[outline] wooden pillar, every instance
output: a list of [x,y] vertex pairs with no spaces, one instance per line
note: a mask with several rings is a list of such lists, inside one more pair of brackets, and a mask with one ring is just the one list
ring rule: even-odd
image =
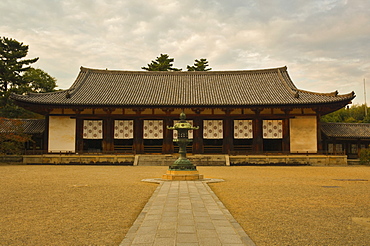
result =
[[263,128],[262,130],[263,121],[261,117],[260,116],[261,109],[253,109],[256,115],[255,119],[253,121],[253,151],[258,152],[262,152],[263,150]]
[[171,130],[167,129],[167,126],[173,126],[173,119],[169,118],[165,118],[163,121],[163,129],[164,133],[163,138],[162,153],[167,154],[171,154],[174,152],[173,137],[173,130]]
[[102,151],[105,152],[113,152],[114,150],[114,128],[113,119],[109,117],[110,118],[107,118],[103,119],[103,132]]
[[144,153],[144,149],[143,132],[143,120],[139,118],[135,118],[134,121],[134,136],[133,147],[134,153],[139,154],[140,154]]
[[282,150],[284,152],[290,152],[290,123],[289,112],[292,110],[290,109],[286,109],[284,110],[285,114],[285,118],[283,120],[283,133]]
[[229,151],[233,151],[233,119],[230,119],[230,117],[226,117],[223,121],[223,153],[227,154],[231,152]]
[[317,129],[317,152],[319,153],[323,151],[323,146],[322,141],[321,130],[320,115],[318,114],[316,115]]
[[203,146],[203,119],[198,117],[196,117],[193,121],[194,126],[199,126],[199,129],[193,131],[193,153],[196,154],[200,154],[204,153]]
[[49,130],[49,116],[48,114],[45,118],[45,128],[43,136],[43,142],[41,147],[42,147],[43,152],[47,153],[48,151],[48,146]]
[[79,117],[77,117],[76,120],[76,132],[75,136],[76,140],[75,139],[76,143],[75,149],[77,153],[82,153],[83,151],[83,119]]

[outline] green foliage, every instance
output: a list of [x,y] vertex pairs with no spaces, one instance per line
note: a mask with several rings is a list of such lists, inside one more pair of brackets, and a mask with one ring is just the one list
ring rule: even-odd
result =
[[367,149],[361,149],[360,152],[360,164],[365,165],[370,165],[370,149],[366,148]]
[[31,140],[31,136],[27,135],[28,134],[23,133],[23,129],[21,123],[23,122],[19,121],[10,119],[0,118],[0,128],[1,126],[0,135],[0,155],[4,155],[8,154],[13,155],[22,154],[22,150],[24,149],[24,143]]
[[27,56],[28,50],[28,46],[13,39],[4,37],[0,37],[0,117],[15,118],[24,118],[35,117],[37,115],[15,105],[9,98],[10,94],[13,93],[22,94],[30,92],[49,92],[54,91],[56,84],[56,79],[52,77],[42,70],[33,68],[29,65],[36,62],[39,58],[23,59]]
[[25,118],[29,119],[36,118],[42,118],[42,116],[40,115],[25,109],[16,105],[10,101],[8,101],[7,105],[3,106],[5,107],[0,107],[0,117],[9,118]]
[[35,92],[40,93],[51,92],[55,91],[55,87],[57,87],[56,83],[56,79],[40,69],[36,69],[31,67],[31,68],[26,71],[23,76],[24,82],[25,80],[27,84],[28,85],[23,88],[24,92]]
[[35,62],[40,58],[28,59],[22,59],[27,55],[28,51],[28,46],[13,39],[2,37],[0,40],[0,96],[8,96],[7,92],[12,89],[14,90],[27,83],[22,79],[22,73],[26,71],[31,67],[27,66]]
[[149,65],[148,63],[148,67],[142,67],[142,69],[149,71],[181,71],[181,69],[171,67],[173,66],[174,58],[169,58],[169,55],[165,54],[161,54],[159,58],[158,56],[155,61],[152,61]]
[[354,105],[351,107],[343,108],[329,114],[322,116],[321,119],[322,122],[337,122],[356,123],[370,123],[370,112],[369,108],[368,110],[369,115],[365,116],[365,105],[363,104],[361,105]]
[[213,68],[206,68],[208,65],[209,67],[207,59],[203,58],[202,58],[199,60],[196,59],[194,65],[192,66],[187,65],[187,70],[190,71],[208,71],[212,69]]

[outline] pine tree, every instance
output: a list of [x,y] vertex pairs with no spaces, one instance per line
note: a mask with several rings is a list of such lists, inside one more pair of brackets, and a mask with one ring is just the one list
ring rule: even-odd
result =
[[26,59],[21,59],[27,56],[28,50],[28,45],[24,45],[16,40],[10,38],[2,37],[0,40],[0,96],[3,97],[3,105],[5,105],[7,101],[9,94],[9,90],[15,90],[20,87],[27,83],[22,79],[22,74],[30,68],[30,64],[34,63],[40,58]]
[[206,68],[208,65],[209,67],[207,59],[203,58],[202,58],[199,60],[196,59],[194,64],[193,66],[189,66],[188,64],[187,69],[189,71],[208,71],[212,69],[213,68]]
[[155,61],[152,61],[149,65],[148,63],[148,67],[142,67],[142,69],[149,71],[181,71],[181,69],[171,67],[173,66],[174,58],[169,58],[169,55],[165,54],[162,54],[158,57],[157,57]]

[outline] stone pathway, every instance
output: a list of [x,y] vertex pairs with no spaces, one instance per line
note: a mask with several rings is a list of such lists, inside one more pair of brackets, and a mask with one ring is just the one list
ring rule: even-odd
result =
[[175,245],[180,246],[190,245],[209,246],[227,245],[228,246],[255,245],[238,223],[232,216],[222,203],[205,182],[201,181],[158,181],[160,184],[130,229],[120,246],[142,246],[146,245],[171,246]]

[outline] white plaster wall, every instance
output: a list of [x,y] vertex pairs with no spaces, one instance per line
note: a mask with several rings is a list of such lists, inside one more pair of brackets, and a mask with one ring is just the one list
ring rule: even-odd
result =
[[70,117],[62,116],[49,116],[49,125],[48,148],[48,152],[75,152],[75,145],[76,123],[76,119],[71,119]]
[[290,149],[291,153],[307,153],[305,152],[313,153],[317,153],[317,125],[316,116],[297,116],[296,118],[290,119]]

